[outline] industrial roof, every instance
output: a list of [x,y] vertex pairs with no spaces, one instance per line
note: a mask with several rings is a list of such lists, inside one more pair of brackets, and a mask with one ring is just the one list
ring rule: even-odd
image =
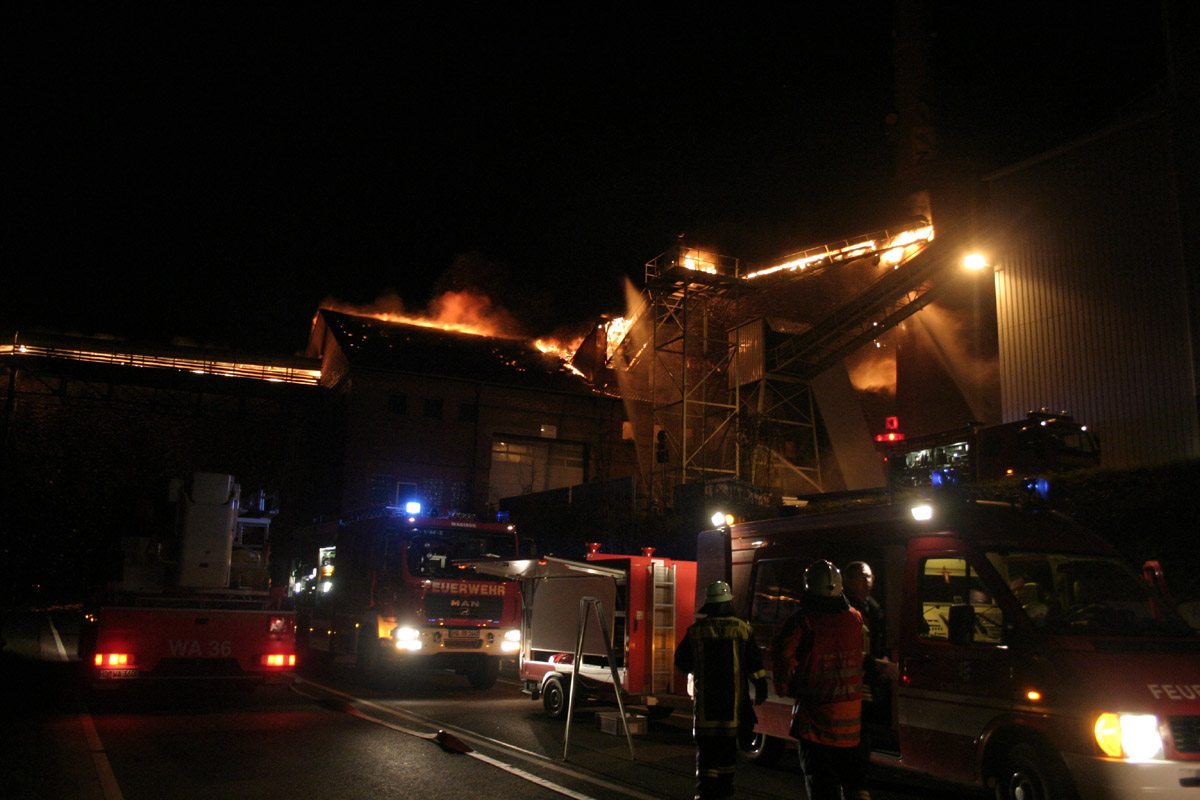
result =
[[387,321],[322,309],[320,315],[352,366],[414,374],[462,379],[543,390],[590,394],[594,392],[583,377],[569,368],[559,357],[542,352],[523,340],[483,336],[402,322]]

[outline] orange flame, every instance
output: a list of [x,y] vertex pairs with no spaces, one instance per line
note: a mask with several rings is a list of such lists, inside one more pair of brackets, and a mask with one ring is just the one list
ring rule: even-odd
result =
[[357,316],[365,316],[388,322],[395,322],[496,338],[521,339],[516,322],[506,310],[495,306],[488,296],[467,291],[448,291],[434,298],[425,314],[407,314],[400,298],[393,293],[387,293],[372,303],[360,307],[330,299],[323,301],[319,307]]
[[[399,296],[394,293],[387,293],[372,303],[362,306],[356,306],[328,298],[320,304],[321,308],[357,316],[369,317],[386,322],[394,322],[480,336],[513,340],[525,340],[515,319],[507,310],[496,305],[485,295],[466,290],[445,292],[432,299],[425,314],[407,313]],[[582,337],[569,340],[550,335],[533,340],[529,344],[544,353],[553,354],[569,364],[582,341]]]

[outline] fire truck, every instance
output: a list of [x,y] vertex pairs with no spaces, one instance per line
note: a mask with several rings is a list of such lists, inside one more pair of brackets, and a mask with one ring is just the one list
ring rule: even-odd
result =
[[283,608],[286,588],[272,588],[269,571],[269,526],[275,514],[264,492],[245,500],[232,475],[200,472],[170,482],[165,508],[170,522],[157,536],[122,538],[122,575],[107,585],[98,604],[87,609],[81,630],[80,655],[89,669],[89,683],[96,689],[163,681],[201,680],[252,685],[288,682],[295,665],[295,613]]
[[531,542],[521,542],[513,525],[501,522],[481,522],[466,518],[423,516],[419,502],[404,506],[388,506],[364,511],[349,517],[320,523],[298,535],[313,547],[293,574],[292,592],[296,600],[300,642],[314,657],[354,663],[365,675],[380,676],[397,667],[450,669],[466,676],[473,688],[486,689],[496,683],[502,657],[515,658],[520,648],[520,598],[517,584],[480,573],[460,562],[473,559],[510,559],[533,552]]
[[550,557],[478,564],[476,568],[520,583],[524,604],[519,670],[525,693],[542,702],[545,713],[553,719],[565,719],[569,710],[569,688],[577,675],[576,700],[593,703],[615,703],[617,686],[631,704],[645,706],[650,718],[668,716],[675,707],[691,707],[685,677],[675,670],[673,660],[676,646],[694,620],[696,596],[696,562],[675,560],[654,555],[654,548],[644,548],[640,555],[601,554],[599,544],[591,543],[584,562]]
[[972,425],[939,433],[908,439],[893,430],[875,437],[887,457],[890,479],[895,486],[921,486],[928,485],[932,471],[947,468],[955,469],[964,481],[979,481],[1053,473],[1098,466],[1100,462],[1100,447],[1098,438],[1070,415],[1039,410],[1029,412],[1025,419],[992,426]]
[[[808,565],[821,558],[841,567],[859,560],[871,565],[875,578],[874,596],[883,607],[883,655],[896,666],[897,680],[868,681],[862,716],[875,763],[987,789],[1006,800],[1115,800],[1132,797],[1195,798],[1200,791],[1200,634],[1179,617],[1169,600],[1156,563],[1137,570],[1123,561],[1114,547],[1045,505],[1045,482],[1029,481],[1035,491],[1022,503],[970,501],[950,490],[935,493],[931,499],[729,525],[698,534],[699,585],[719,578],[731,582],[736,611],[752,624],[774,684],[788,679],[777,674],[772,645],[789,619],[804,603],[803,575]],[[792,700],[773,693],[758,708],[754,736],[740,742],[748,758],[768,762],[778,758],[789,739]]]

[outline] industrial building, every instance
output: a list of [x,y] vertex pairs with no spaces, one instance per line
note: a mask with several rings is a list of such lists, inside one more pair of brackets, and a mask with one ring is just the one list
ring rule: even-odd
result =
[[321,363],[321,386],[333,394],[344,450],[340,476],[342,511],[417,498],[439,511],[469,513],[496,512],[504,498],[634,475],[634,449],[620,398],[593,388],[559,357],[541,352],[525,341],[322,310],[316,316],[306,353]]
[[1038,406],[1070,410],[1077,418],[1087,420],[1100,437],[1104,466],[1122,468],[1200,458],[1200,415],[1196,369],[1200,340],[1197,293],[1200,282],[1200,219],[1195,192],[1199,167],[1194,130],[1181,127],[1187,118],[1160,109],[984,177],[990,200],[987,231],[995,272],[1002,414],[1006,422]]

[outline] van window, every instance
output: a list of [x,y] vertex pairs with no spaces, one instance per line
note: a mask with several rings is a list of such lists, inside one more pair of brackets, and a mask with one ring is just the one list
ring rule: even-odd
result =
[[1003,627],[1002,612],[976,573],[965,559],[954,556],[922,559],[918,594],[923,616],[919,628],[922,639],[938,641],[948,641],[950,610],[951,606],[969,604],[975,609],[974,644],[1000,644]]
[[788,558],[764,560],[756,565],[750,614],[750,622],[769,624],[783,623],[800,608],[804,587],[804,572],[811,559]]
[[1155,595],[1145,581],[1120,560],[1112,557],[1073,553],[1039,552],[988,553],[989,559],[1035,627],[1054,634],[1071,634],[1153,638],[1165,635],[1194,635],[1166,602]]

